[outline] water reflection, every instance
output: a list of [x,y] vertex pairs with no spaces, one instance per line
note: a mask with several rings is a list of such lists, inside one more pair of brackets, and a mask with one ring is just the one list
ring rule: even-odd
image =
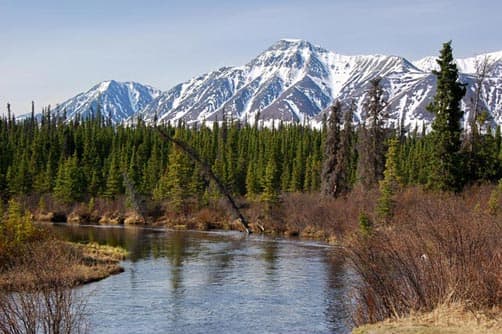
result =
[[276,262],[278,254],[279,245],[276,241],[272,241],[270,242],[264,242],[263,245],[263,251],[262,258],[266,261],[267,265],[267,273],[272,274],[275,272],[276,268]]
[[348,279],[343,261],[334,254],[334,249],[321,244],[253,236],[249,237],[239,233],[206,233],[179,231],[152,230],[140,228],[105,228],[60,226],[55,229],[67,238],[77,241],[91,241],[125,247],[131,253],[130,260],[124,262],[125,272],[83,288],[95,291],[90,300],[94,332],[107,333],[143,333],[147,332],[196,333],[216,332],[221,333],[253,333],[260,332],[283,333],[349,333],[347,312],[343,302],[347,290],[346,285]]
[[325,315],[332,327],[333,332],[341,332],[348,331],[353,325],[350,313],[351,304],[350,303],[350,295],[351,291],[350,288],[351,276],[345,262],[338,252],[331,252],[326,258],[326,265],[328,269],[328,275],[330,279],[326,281],[325,294],[326,308],[324,312]]

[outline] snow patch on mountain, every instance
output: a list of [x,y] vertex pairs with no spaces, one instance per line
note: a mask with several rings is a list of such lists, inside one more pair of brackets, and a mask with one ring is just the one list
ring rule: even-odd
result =
[[68,120],[76,119],[77,115],[81,118],[87,118],[95,115],[99,111],[104,118],[109,120],[114,124],[118,124],[137,113],[144,108],[157,97],[160,95],[160,91],[150,86],[141,84],[134,82],[118,82],[114,80],[109,80],[97,84],[87,91],[65,101],[57,106],[55,111],[61,114],[65,114]]
[[[112,80],[101,83],[58,106],[58,112],[65,110],[69,118],[90,116],[99,109],[102,114],[116,124],[126,121],[130,124],[140,118],[151,124],[158,122],[168,122],[175,123],[180,120],[190,124],[219,121],[229,119],[252,122],[258,117],[263,124],[276,124],[280,121],[305,123],[319,126],[330,105],[337,99],[348,105],[355,106],[354,120],[360,123],[366,120],[364,108],[371,79],[379,77],[388,102],[388,111],[392,114],[388,126],[411,128],[430,124],[433,117],[427,110],[427,106],[433,99],[436,89],[436,77],[431,71],[437,67],[436,57],[427,57],[412,63],[402,57],[381,55],[342,55],[325,49],[303,40],[293,39],[282,39],[243,66],[225,67],[195,77],[163,93],[151,87],[132,82],[120,83]],[[492,124],[502,124],[502,51],[456,60],[460,73],[460,81],[468,84],[468,91],[462,103],[466,111],[464,126],[472,115],[471,108],[474,89],[476,64],[488,57],[493,66],[482,86],[482,106],[490,112]]]
[[[494,71],[498,67],[498,63],[502,62],[502,51],[497,51],[499,52],[494,52],[477,55],[472,57],[455,59],[459,72],[469,74],[476,74],[478,66],[482,64],[486,60],[491,63]],[[431,72],[434,70],[438,70],[439,66],[436,61],[437,57],[428,56],[413,62],[415,66],[425,72]],[[492,76],[497,74],[492,71]]]
[[[161,95],[140,112],[140,117],[150,122],[156,119],[161,122],[183,120],[189,123],[220,120],[225,117],[242,120],[253,120],[258,114],[263,121],[271,120],[291,122],[301,122],[316,117],[332,103],[335,98],[354,98],[363,94],[357,90],[366,87],[367,81],[375,77],[398,76],[409,74],[413,79],[427,75],[402,57],[379,55],[346,56],[332,52],[303,40],[283,39],[276,43],[245,65],[238,67],[226,67],[198,77],[177,86]],[[396,86],[398,79],[391,88],[398,92],[401,88]]]

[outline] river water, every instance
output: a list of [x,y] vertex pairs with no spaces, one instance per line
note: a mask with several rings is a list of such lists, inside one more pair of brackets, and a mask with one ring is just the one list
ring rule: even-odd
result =
[[172,231],[138,228],[84,226],[76,227],[63,225],[56,227],[58,232],[75,241],[94,241],[105,244],[122,246],[130,252],[130,258],[122,263],[125,272],[79,288],[87,298],[87,311],[92,333],[342,333],[349,333],[351,326],[348,305],[350,301],[348,285],[350,277],[336,249],[321,243],[253,235],[247,236],[238,232],[214,232]]

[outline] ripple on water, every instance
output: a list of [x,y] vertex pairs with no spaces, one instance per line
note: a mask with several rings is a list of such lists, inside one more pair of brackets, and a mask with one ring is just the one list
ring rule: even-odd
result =
[[131,253],[131,259],[123,263],[126,272],[80,288],[88,297],[88,311],[93,333],[325,333],[349,333],[350,323],[346,308],[348,277],[342,261],[333,261],[335,249],[322,243],[269,238],[261,236],[247,237],[239,233],[214,232],[166,231],[142,229],[113,229],[86,227],[68,229],[62,226],[57,228],[70,239],[79,240],[91,239],[99,242],[125,246]]

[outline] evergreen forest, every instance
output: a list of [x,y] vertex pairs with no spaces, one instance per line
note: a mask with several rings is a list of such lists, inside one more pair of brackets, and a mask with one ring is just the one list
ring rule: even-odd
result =
[[[182,123],[161,125],[163,131],[189,145],[206,161],[231,193],[251,199],[272,202],[278,201],[281,194],[289,192],[321,193],[335,197],[346,194],[359,183],[365,190],[378,187],[385,174],[386,165],[392,167],[393,176],[400,186],[422,185],[430,189],[460,191],[468,183],[495,182],[502,177],[502,137],[500,127],[491,128],[481,109],[468,130],[459,128],[463,113],[458,104],[466,90],[457,80],[456,66],[452,62],[451,47],[447,42],[438,61],[442,69],[438,73],[438,93],[428,109],[436,116],[431,128],[391,129],[385,127],[388,112],[378,77],[371,81],[365,112],[368,116],[364,124],[354,124],[353,105],[335,102],[320,129],[298,124],[276,124],[271,128],[225,119],[210,126],[202,125],[192,126]],[[133,126],[113,126],[97,111],[92,119],[66,119],[65,115],[57,114],[46,108],[39,117],[32,116],[18,122],[10,113],[0,119],[0,190],[4,202],[16,195],[51,194],[62,203],[84,202],[96,197],[113,199],[133,189],[138,193],[158,201],[167,201],[178,209],[188,200],[196,202],[203,206],[208,199],[217,195],[214,185],[204,177],[200,167],[183,152],[169,141],[164,140],[156,127],[148,126],[140,120]],[[386,160],[386,156],[392,158],[392,163]]]

